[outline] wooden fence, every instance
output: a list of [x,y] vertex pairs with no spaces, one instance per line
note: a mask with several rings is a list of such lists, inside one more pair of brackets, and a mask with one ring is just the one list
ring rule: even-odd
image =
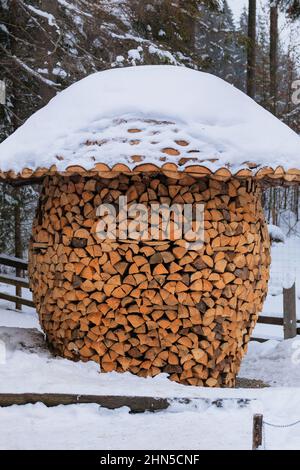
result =
[[[284,339],[289,339],[295,337],[298,333],[300,336],[300,320],[298,325],[297,319],[296,304],[296,284],[294,283],[291,287],[287,289],[283,288],[283,317],[276,317],[270,316],[260,315],[258,319],[258,323],[264,324],[275,325],[283,326],[284,334]],[[260,338],[254,337],[253,336],[252,340],[263,342],[267,340],[264,338]]]
[[[0,273],[0,282],[6,284],[16,286],[16,295],[12,295],[5,292],[0,292],[0,298],[7,301],[14,302],[16,306],[16,308],[20,310],[22,305],[28,306],[34,308],[35,306],[32,300],[26,299],[21,296],[23,295],[17,295],[17,293],[22,293],[22,288],[29,288],[29,283],[28,278],[4,274]],[[2,265],[15,268],[17,272],[22,272],[27,271],[28,267],[28,263],[22,259],[9,256],[5,254],[0,254],[0,265]]]

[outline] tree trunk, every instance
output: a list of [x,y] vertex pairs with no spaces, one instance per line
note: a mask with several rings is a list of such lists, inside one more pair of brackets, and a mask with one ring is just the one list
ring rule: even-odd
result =
[[256,0],[249,0],[248,19],[248,35],[247,68],[247,93],[249,97],[255,98],[256,80]]
[[272,215],[272,223],[273,225],[277,225],[277,192],[277,188],[273,188],[273,198]]
[[[21,209],[20,196],[19,191],[21,190],[16,189],[15,192],[14,221],[14,228],[15,250],[15,257],[22,258],[22,247],[21,224]],[[20,286],[16,286],[16,295],[21,297],[22,291]],[[20,268],[16,268],[16,277],[22,277],[22,271]],[[15,306],[17,310],[22,310],[22,305],[17,302]]]
[[270,96],[271,104],[270,108],[274,115],[277,111],[278,89],[277,77],[278,67],[278,6],[277,1],[273,1],[270,8]]

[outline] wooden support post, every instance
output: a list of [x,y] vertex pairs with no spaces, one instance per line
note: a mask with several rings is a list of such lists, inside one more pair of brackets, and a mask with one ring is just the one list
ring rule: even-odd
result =
[[294,338],[297,334],[297,329],[296,306],[296,287],[294,283],[292,287],[288,289],[283,288],[283,303],[284,325],[284,339]]
[[257,450],[262,444],[262,439],[263,419],[263,415],[261,414],[255,414],[253,417],[253,437],[252,450]]

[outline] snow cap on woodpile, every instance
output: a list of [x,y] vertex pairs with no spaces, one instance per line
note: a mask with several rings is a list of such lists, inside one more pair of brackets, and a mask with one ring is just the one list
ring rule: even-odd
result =
[[104,176],[125,172],[155,171],[159,169],[171,176],[183,171],[200,176],[212,174],[217,178],[227,179],[234,175],[243,178],[251,176],[269,181],[277,179],[288,182],[300,182],[300,139],[297,134],[239,90],[213,75],[181,67],[163,66],[142,66],[108,70],[93,74],[67,88],[31,117],[13,134],[0,145],[0,176],[7,179],[26,178],[37,178],[56,172],[67,174],[95,172]]

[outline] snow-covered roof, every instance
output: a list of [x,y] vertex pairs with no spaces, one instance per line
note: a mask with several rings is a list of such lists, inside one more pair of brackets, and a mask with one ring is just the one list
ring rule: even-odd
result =
[[157,66],[142,66],[107,70],[93,74],[67,88],[50,101],[47,105],[32,116],[13,134],[0,145],[0,170],[3,178],[40,176],[53,171],[67,173],[94,169],[99,172],[153,170],[160,168],[167,172],[184,171],[199,174],[215,173],[225,178],[235,174],[242,177],[254,175],[258,178],[283,178],[288,181],[300,179],[300,137],[289,128],[243,93],[224,81],[212,75],[182,67],[161,65]]

